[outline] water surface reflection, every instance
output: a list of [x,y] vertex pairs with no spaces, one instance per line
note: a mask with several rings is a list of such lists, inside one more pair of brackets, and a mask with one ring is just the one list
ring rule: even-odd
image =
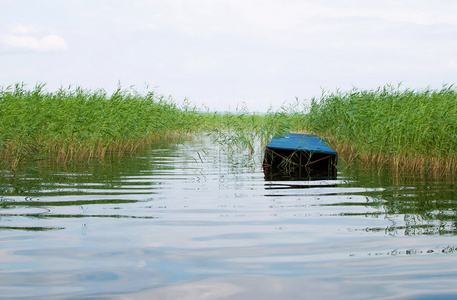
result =
[[456,276],[456,189],[455,185],[444,180],[416,180],[409,177],[396,178],[367,170],[339,168],[338,179],[316,180],[266,180],[260,162],[245,154],[227,154],[223,147],[197,140],[180,145],[171,145],[146,151],[137,157],[129,157],[106,163],[73,163],[64,168],[50,165],[30,165],[15,176],[3,171],[0,181],[1,198],[0,207],[1,258],[0,293],[3,297],[103,298],[130,297],[239,299],[266,298],[408,298],[457,295]]

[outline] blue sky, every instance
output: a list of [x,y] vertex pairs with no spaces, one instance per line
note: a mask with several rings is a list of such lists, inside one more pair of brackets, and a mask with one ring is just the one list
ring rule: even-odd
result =
[[151,1],[144,0],[104,1],[0,0],[0,86],[23,82],[33,86],[38,82],[45,82],[49,91],[70,85],[93,89],[103,88],[109,93],[116,89],[119,81],[125,89],[133,85],[139,90],[144,90],[146,85],[160,93],[171,96],[179,103],[185,98],[199,107],[207,107],[211,110],[233,110],[242,105],[253,111],[264,111],[294,102],[296,97],[301,100],[320,96],[322,91],[348,90],[352,88],[366,89],[403,82],[403,87],[417,89],[436,88],[457,82],[457,1],[378,1],[364,0],[322,1],[294,0],[272,1],[197,0]]

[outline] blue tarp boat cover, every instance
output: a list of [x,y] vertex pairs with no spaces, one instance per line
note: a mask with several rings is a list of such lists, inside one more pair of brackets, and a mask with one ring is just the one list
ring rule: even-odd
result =
[[281,138],[276,137],[272,139],[272,141],[265,147],[271,149],[294,150],[333,155],[337,155],[337,152],[329,147],[322,139],[316,136],[311,134],[306,134],[290,133]]

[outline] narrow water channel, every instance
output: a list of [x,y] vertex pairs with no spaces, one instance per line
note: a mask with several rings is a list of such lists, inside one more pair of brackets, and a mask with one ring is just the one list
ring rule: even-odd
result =
[[70,163],[66,167],[32,164],[15,175],[3,170],[0,179],[0,298],[85,299],[303,299],[450,299],[457,296],[457,186],[447,180],[413,178],[414,174],[398,177],[373,171],[339,166],[337,180],[271,180],[265,178],[260,159],[235,152],[228,153],[222,146],[198,139],[181,144],[161,146],[142,152],[140,156],[123,158],[112,162]]

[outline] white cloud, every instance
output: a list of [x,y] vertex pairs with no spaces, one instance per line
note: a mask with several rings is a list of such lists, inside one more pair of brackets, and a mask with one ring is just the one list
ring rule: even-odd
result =
[[20,35],[24,35],[37,33],[38,29],[34,26],[28,25],[29,26],[23,25],[17,25],[13,27],[12,26],[11,33],[13,34]]
[[64,38],[55,34],[40,34],[40,30],[36,26],[16,25],[9,30],[9,32],[0,35],[0,42],[5,50],[21,50],[37,52],[50,52],[67,50],[67,44]]
[[13,48],[14,49],[30,50],[35,51],[44,52],[59,51],[67,49],[67,44],[65,40],[61,37],[53,34],[49,34],[39,38],[31,36],[24,35],[5,35],[2,40],[7,49]]

